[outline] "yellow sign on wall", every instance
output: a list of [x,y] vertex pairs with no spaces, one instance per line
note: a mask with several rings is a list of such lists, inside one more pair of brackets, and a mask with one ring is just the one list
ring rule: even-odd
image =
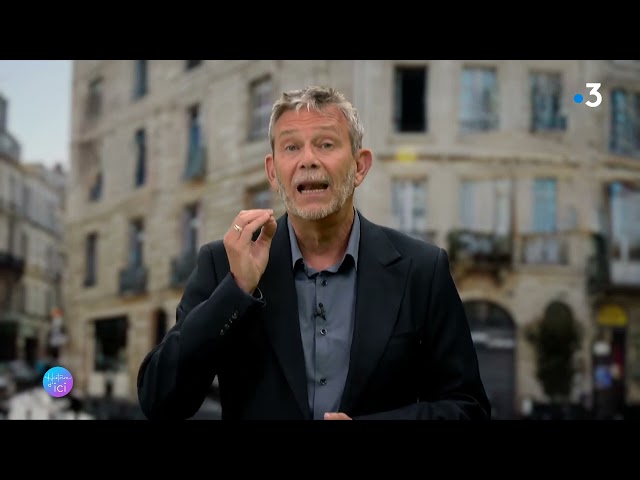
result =
[[613,327],[625,327],[628,323],[628,318],[624,309],[617,305],[613,304],[607,304],[600,307],[597,313],[597,323],[602,326]]
[[404,146],[397,149],[395,156],[395,160],[399,162],[406,162],[408,163],[415,162],[418,158],[417,150],[413,147],[408,146]]

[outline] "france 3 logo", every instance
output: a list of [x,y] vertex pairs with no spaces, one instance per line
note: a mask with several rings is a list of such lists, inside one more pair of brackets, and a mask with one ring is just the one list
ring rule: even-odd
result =
[[[602,96],[599,90],[601,83],[587,83],[585,84],[588,89],[590,88],[589,95],[595,97],[595,101],[587,100],[584,104],[589,107],[594,108],[600,105],[602,101]],[[581,93],[576,93],[573,98],[575,103],[579,104],[583,102],[584,98]]]

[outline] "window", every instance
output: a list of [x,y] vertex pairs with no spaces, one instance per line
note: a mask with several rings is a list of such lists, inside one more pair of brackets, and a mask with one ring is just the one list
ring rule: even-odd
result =
[[463,229],[475,232],[490,233],[501,235],[506,235],[510,232],[511,216],[511,181],[504,179],[490,179],[488,180],[462,180],[460,184],[460,222]]
[[202,60],[186,60],[185,63],[185,68],[186,70],[190,70],[195,68],[202,64]]
[[425,132],[427,128],[427,122],[426,118],[427,104],[426,88],[427,80],[427,71],[425,67],[396,67],[395,71],[394,88],[394,125],[396,132]]
[[147,60],[135,60],[134,67],[134,88],[133,95],[134,99],[142,98],[146,95],[148,88],[148,69]]
[[97,272],[97,242],[98,238],[97,233],[92,233],[86,236],[85,253],[85,264],[84,287],[92,286],[96,284]]
[[495,68],[473,68],[469,67],[463,69],[461,85],[459,117],[461,132],[469,132],[486,131],[497,129],[498,125],[498,93],[497,74]]
[[633,93],[619,89],[612,90],[612,99],[610,148],[611,152],[618,154],[634,156],[640,156],[640,93]]
[[29,186],[23,183],[22,190],[22,211],[24,216],[29,219],[34,219],[34,212],[32,212],[31,195],[31,190]]
[[136,131],[134,141],[135,141],[136,157],[135,184],[136,187],[144,185],[146,173],[146,133],[144,129],[140,129]]
[[57,223],[56,206],[53,202],[46,202],[46,211],[45,209],[46,214],[45,221],[46,223],[52,231],[56,231],[57,227]]
[[24,261],[26,265],[29,255],[29,237],[26,232],[22,232],[20,236],[20,238],[21,244],[20,242],[21,257]]
[[103,91],[103,78],[98,78],[91,81],[88,92],[86,107],[86,117],[95,117],[100,115],[102,109]]
[[271,113],[272,103],[272,82],[270,77],[265,77],[250,84],[250,122],[249,139],[253,140],[261,138],[266,138],[268,134],[269,121]]
[[538,178],[534,180],[533,217],[533,228],[534,232],[543,233],[555,232],[557,228],[556,222],[557,218],[556,209],[557,211],[557,183],[555,178]]
[[561,113],[562,85],[561,75],[557,73],[531,73],[529,78],[530,82],[531,112],[531,131],[560,130],[565,130],[565,118]]
[[45,269],[48,274],[53,276],[56,272],[56,253],[52,245],[47,245],[45,248]]
[[426,240],[428,236],[427,227],[427,182],[423,179],[392,179],[392,226],[407,234]]
[[126,349],[127,341],[127,317],[118,317],[95,321],[95,337],[96,343],[95,348],[94,369],[99,372],[110,371],[126,371],[127,367]]
[[[520,260],[526,264],[542,264],[565,265],[569,263],[569,238],[558,232],[558,194],[557,180],[553,178],[536,178],[533,183],[532,210],[532,230],[521,235]],[[573,213],[573,209],[568,206],[563,209],[565,216],[562,227],[564,229],[571,225]]]
[[188,146],[186,166],[183,175],[183,179],[190,179],[202,177],[206,170],[206,160],[205,151],[202,139],[202,133],[200,107],[197,104],[188,109],[187,115],[188,119]]
[[90,202],[95,202],[101,199],[102,194],[103,178],[102,172],[98,172],[95,177],[93,184],[89,187],[89,191],[88,198]]
[[199,204],[192,204],[185,207],[182,214],[182,254],[193,254],[197,252],[198,244],[199,218]]
[[640,261],[640,187],[629,183],[619,182],[614,182],[609,187],[609,204],[611,223],[611,234],[613,258],[617,260],[632,261]]
[[625,182],[617,181],[609,185],[609,198],[610,232],[609,240],[610,250],[609,274],[611,282],[616,285],[626,285],[635,286],[640,285],[640,186],[634,182]]
[[27,289],[24,283],[20,283],[15,286],[15,296],[13,300],[13,308],[17,311],[22,313],[26,312],[27,304]]
[[144,228],[143,221],[138,219],[133,221],[130,223],[129,238],[129,256],[128,265],[135,268],[143,266]]
[[20,205],[16,198],[17,192],[16,178],[12,175],[10,175],[9,178],[9,207],[11,208],[15,208],[19,205]]
[[45,305],[45,311],[46,311],[48,315],[52,310],[55,305],[54,300],[54,292],[51,288],[47,288],[46,290]]
[[273,193],[269,184],[262,184],[262,185],[248,189],[246,193],[246,209],[269,209],[273,208]]

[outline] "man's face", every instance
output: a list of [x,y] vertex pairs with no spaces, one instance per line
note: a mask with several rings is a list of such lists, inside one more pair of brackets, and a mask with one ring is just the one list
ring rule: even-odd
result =
[[361,173],[358,163],[352,154],[347,121],[337,107],[328,107],[322,113],[304,108],[299,111],[287,111],[279,118],[274,127],[274,155],[268,155],[266,159],[267,174],[273,187],[277,189],[289,213],[307,220],[316,220],[324,218],[337,212],[346,205],[351,207],[354,190],[362,181],[366,172]]

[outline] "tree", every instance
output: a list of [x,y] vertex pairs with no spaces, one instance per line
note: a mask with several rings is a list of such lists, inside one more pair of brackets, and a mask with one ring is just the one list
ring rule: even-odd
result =
[[566,403],[571,393],[575,371],[574,355],[580,346],[582,335],[582,330],[580,326],[574,319],[570,309],[564,304],[560,302],[552,302],[547,308],[543,317],[528,327],[526,337],[534,348],[536,357],[536,375],[541,384],[546,395],[552,403]]

